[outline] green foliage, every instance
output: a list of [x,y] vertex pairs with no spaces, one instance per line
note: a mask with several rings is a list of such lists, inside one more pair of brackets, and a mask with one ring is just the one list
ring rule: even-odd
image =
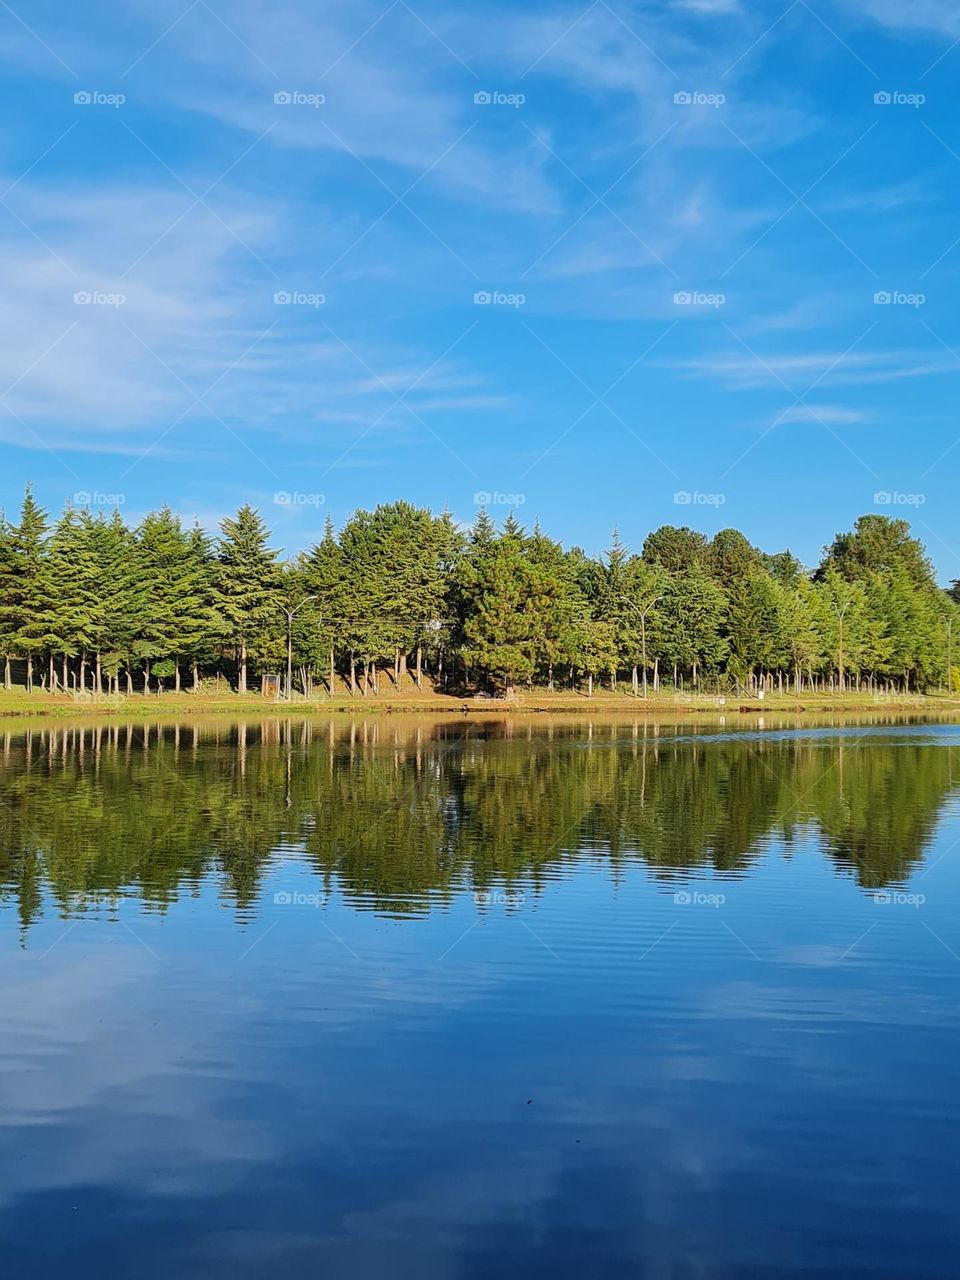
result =
[[760,688],[763,682],[837,688],[886,686],[900,691],[952,687],[951,661],[960,644],[956,595],[937,588],[924,548],[904,521],[869,514],[835,539],[812,575],[788,551],[766,556],[735,529],[722,530],[710,541],[692,529],[664,526],[648,536],[639,557],[614,533],[607,553],[594,559],[578,547],[566,550],[537,526],[529,534],[511,514],[500,530],[483,510],[466,536],[450,518],[400,501],[353,513],[338,533],[330,518],[316,547],[284,563],[260,514],[247,505],[225,520],[215,541],[164,506],[130,530],[116,510],[108,515],[67,508],[52,529],[28,489],[17,523],[0,521],[0,658],[28,684],[43,670],[69,687],[100,690],[104,682],[162,679],[227,674],[245,691],[250,672],[285,669],[289,634],[296,686],[304,691],[350,672],[350,688],[377,687],[377,670],[391,668],[398,683],[412,661],[418,681],[429,668],[445,687],[504,689],[540,681],[582,687],[583,679],[631,677],[634,689],[658,678]]

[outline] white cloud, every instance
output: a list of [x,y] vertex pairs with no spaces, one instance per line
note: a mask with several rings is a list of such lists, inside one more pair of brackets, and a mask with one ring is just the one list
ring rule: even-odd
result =
[[960,12],[954,0],[909,0],[909,4],[901,0],[846,0],[847,7],[885,26],[900,30],[930,31],[953,38],[960,36]]
[[690,376],[713,379],[733,389],[782,386],[783,381],[799,393],[815,381],[824,385],[868,385],[913,378],[960,373],[960,363],[951,358],[924,351],[881,350],[868,352],[846,351],[780,355],[738,353],[688,358],[670,362],[670,366]]
[[866,421],[866,415],[861,411],[842,406],[827,404],[816,404],[812,405],[800,404],[788,409],[778,420],[783,423],[824,423],[838,425],[849,425]]

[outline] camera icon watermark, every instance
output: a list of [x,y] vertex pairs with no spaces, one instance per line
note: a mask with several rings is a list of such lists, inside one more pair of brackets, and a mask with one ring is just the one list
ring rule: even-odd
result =
[[107,106],[117,109],[126,103],[126,95],[118,92],[109,93],[96,90],[76,91],[73,95],[73,101],[75,105],[90,106]]
[[327,97],[322,93],[316,92],[305,92],[298,90],[288,90],[286,91],[278,91],[273,94],[273,101],[275,105],[307,106],[316,109],[324,105]]
[[525,294],[519,292],[515,293],[511,292],[479,290],[473,293],[473,304],[481,306],[501,306],[516,309],[524,305],[527,299]]
[[278,491],[273,494],[272,502],[276,505],[290,507],[310,506],[317,507],[324,505],[326,500],[325,495],[321,493],[309,493],[297,491]]
[[104,492],[97,490],[91,491],[81,490],[74,493],[72,499],[73,505],[80,507],[118,507],[126,504],[126,494],[118,492]]
[[299,291],[277,290],[272,297],[275,305],[291,305],[312,307],[316,309],[326,304],[326,297],[324,293]]
[[518,907],[523,905],[526,899],[525,892],[517,890],[480,890],[473,893],[474,902],[478,906],[485,906],[500,905],[510,907]]
[[678,91],[673,94],[673,101],[675,105],[684,106],[707,106],[716,109],[724,105],[726,101],[726,95],[721,92],[707,92],[696,90],[689,91]]
[[889,91],[878,91],[873,94],[873,104],[882,106],[897,105],[909,106],[917,109],[926,103],[926,95],[922,93],[909,93],[896,90]]
[[884,890],[873,893],[873,900],[876,905],[904,905],[918,908],[926,903],[926,896],[921,893],[911,893],[893,890]]
[[676,905],[708,906],[717,909],[726,903],[726,896],[721,893],[705,893],[700,891],[684,890],[673,893],[673,900]]
[[727,495],[720,493],[706,493],[698,491],[676,491],[673,496],[673,502],[677,505],[698,505],[719,507],[725,504]]
[[925,294],[919,292],[911,293],[895,290],[880,290],[873,293],[873,305],[896,306],[906,306],[917,308],[924,305],[927,299]]
[[512,507],[523,506],[526,500],[525,494],[513,492],[503,492],[495,490],[493,491],[478,491],[473,494],[473,501],[475,505],[484,507],[502,505]]
[[709,307],[717,309],[725,305],[727,299],[725,294],[695,290],[694,291],[680,290],[673,293],[673,301],[675,305],[701,307]]
[[73,294],[74,305],[106,306],[117,308],[124,305],[127,299],[125,294],[99,291],[80,290]]
[[475,105],[490,106],[508,106],[516,109],[523,106],[527,100],[525,94],[518,92],[505,92],[497,90],[476,91],[473,95],[473,101]]
[[317,908],[323,905],[322,895],[315,893],[307,893],[300,891],[278,891],[273,894],[274,905],[281,906],[309,906]]

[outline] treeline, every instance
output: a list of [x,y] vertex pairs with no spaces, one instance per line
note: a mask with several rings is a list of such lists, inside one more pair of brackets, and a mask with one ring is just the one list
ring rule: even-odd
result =
[[698,740],[696,728],[678,742],[648,723],[591,726],[586,751],[583,723],[458,721],[424,730],[384,719],[322,724],[312,717],[301,722],[268,720],[249,725],[99,723],[0,736],[0,901],[17,900],[25,928],[48,908],[66,917],[135,897],[149,909],[166,910],[208,878],[219,884],[224,902],[249,915],[277,869],[277,848],[314,873],[311,887],[363,909],[409,918],[446,906],[460,893],[504,885],[537,894],[586,858],[617,878],[639,863],[671,893],[681,868],[747,875],[755,861],[769,856],[771,837],[786,858],[809,847],[811,835],[840,873],[868,890],[903,882],[919,867],[956,787],[950,751],[911,738],[862,738],[855,729],[825,750],[822,738]]
[[289,639],[295,691],[308,695],[341,686],[358,697],[427,680],[444,691],[507,690],[533,683],[592,691],[598,680],[613,689],[627,681],[636,695],[666,684],[679,691],[874,689],[904,693],[960,684],[952,663],[956,599],[938,586],[923,547],[903,520],[867,514],[825,548],[822,563],[810,572],[789,552],[767,555],[732,528],[708,538],[687,527],[662,526],[633,554],[615,534],[608,552],[596,559],[519,524],[511,514],[499,530],[484,511],[466,532],[451,517],[399,502],[352,514],[338,534],[329,520],[321,542],[291,561],[282,559],[260,514],[248,505],[223,521],[216,539],[164,508],[131,529],[120,516],[70,506],[53,525],[27,489],[19,519],[0,523],[0,644],[6,689],[18,678],[30,688],[108,693],[202,684],[223,677],[244,693],[258,673],[284,670]]

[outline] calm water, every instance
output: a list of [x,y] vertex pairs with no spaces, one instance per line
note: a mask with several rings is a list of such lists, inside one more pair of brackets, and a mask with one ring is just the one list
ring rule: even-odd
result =
[[837,729],[729,729],[551,721],[336,722],[52,729],[0,736],[0,1254],[4,1275],[153,1279],[551,1277],[955,1277],[960,1263],[960,726],[908,724]]

